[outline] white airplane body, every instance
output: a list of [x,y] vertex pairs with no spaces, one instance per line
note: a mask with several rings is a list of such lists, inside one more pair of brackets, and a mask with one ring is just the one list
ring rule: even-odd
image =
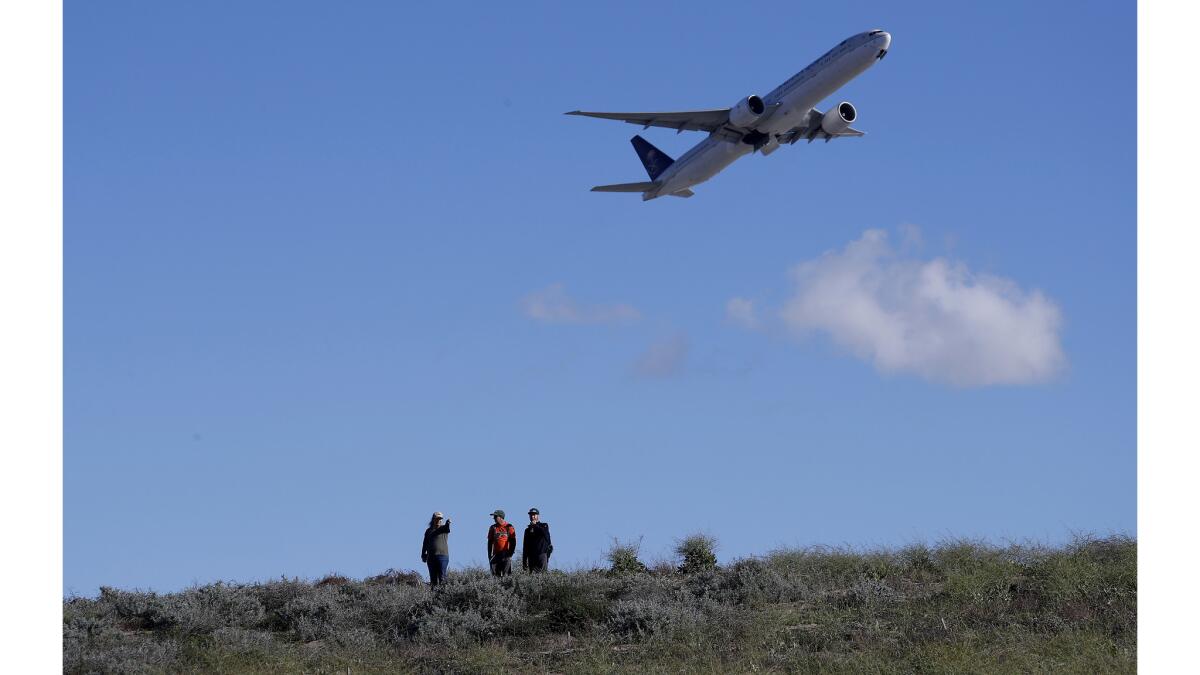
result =
[[616,113],[573,111],[566,114],[619,120],[634,124],[672,128],[678,133],[687,130],[708,131],[710,135],[675,161],[639,136],[633,137],[632,142],[651,179],[647,182],[597,186],[591,189],[598,192],[641,192],[643,201],[664,196],[692,197],[690,188],[710,179],[740,157],[758,151],[767,156],[784,144],[793,144],[802,138],[808,141],[865,135],[849,126],[858,117],[854,105],[844,101],[823,114],[814,107],[886,55],[892,36],[881,30],[872,30],[851,36],[762,98],[752,95],[742,99],[733,108],[679,112]]

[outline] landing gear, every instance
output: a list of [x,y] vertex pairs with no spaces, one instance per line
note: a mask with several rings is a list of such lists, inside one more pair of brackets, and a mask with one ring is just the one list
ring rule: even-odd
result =
[[770,141],[770,135],[757,131],[750,131],[744,135],[741,139],[743,143],[753,146],[756,151],[760,149]]

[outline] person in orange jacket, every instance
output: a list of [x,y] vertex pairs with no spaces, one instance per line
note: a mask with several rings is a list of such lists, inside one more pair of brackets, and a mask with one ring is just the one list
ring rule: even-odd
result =
[[495,523],[488,528],[487,548],[489,563],[492,573],[497,577],[511,575],[511,559],[516,549],[517,541],[516,532],[514,526],[505,521],[505,514],[503,510],[497,509],[491,514]]

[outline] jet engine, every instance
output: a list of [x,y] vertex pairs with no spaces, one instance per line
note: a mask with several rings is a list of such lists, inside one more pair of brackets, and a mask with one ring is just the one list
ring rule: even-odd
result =
[[857,116],[856,109],[851,103],[843,101],[836,106],[825,113],[821,122],[821,127],[824,132],[832,136],[842,132],[854,122]]
[[731,108],[729,116],[729,121],[735,126],[743,128],[751,128],[763,114],[766,108],[762,99],[756,95],[751,95],[740,100],[736,105]]

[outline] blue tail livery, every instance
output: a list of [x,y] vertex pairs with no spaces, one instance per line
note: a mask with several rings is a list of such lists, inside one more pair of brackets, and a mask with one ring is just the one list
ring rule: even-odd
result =
[[631,141],[651,180],[655,180],[674,163],[673,159],[644,139],[639,135],[635,135]]

